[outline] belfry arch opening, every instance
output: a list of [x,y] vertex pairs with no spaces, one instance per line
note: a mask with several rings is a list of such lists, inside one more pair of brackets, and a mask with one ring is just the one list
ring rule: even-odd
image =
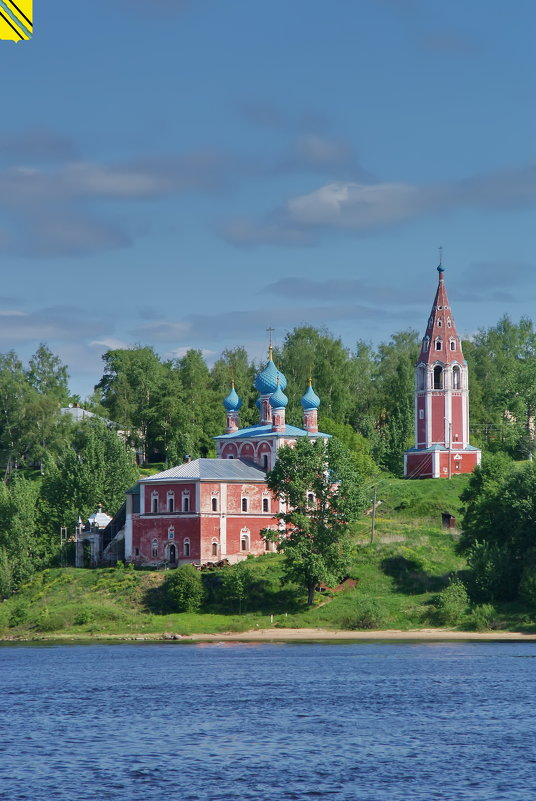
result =
[[452,370],[453,384],[453,389],[457,390],[461,389],[461,370],[459,366],[455,365]]
[[443,367],[439,365],[436,365],[433,370],[433,383],[434,389],[439,390],[443,389]]

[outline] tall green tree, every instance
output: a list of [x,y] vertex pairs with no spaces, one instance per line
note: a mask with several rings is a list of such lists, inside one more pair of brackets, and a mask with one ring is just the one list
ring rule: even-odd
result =
[[308,605],[313,604],[315,588],[320,581],[332,586],[342,578],[349,568],[352,547],[349,532],[349,522],[356,520],[365,507],[366,502],[362,479],[353,460],[344,447],[334,438],[327,442],[300,438],[294,447],[286,446],[280,449],[276,465],[267,475],[267,483],[272,492],[285,504],[287,510],[277,515],[285,530],[283,538],[277,532],[265,530],[265,538],[277,542],[278,550],[285,554],[285,572],[288,579],[303,585],[307,589]]
[[78,424],[73,443],[55,463],[51,458],[46,463],[40,494],[40,524],[43,531],[47,533],[52,543],[56,542],[61,527],[65,526],[72,534],[80,516],[85,520],[101,503],[108,514],[112,515],[116,513],[124,500],[125,492],[137,479],[138,473],[131,448],[120,438],[115,430],[111,429],[98,419],[90,418]]
[[39,536],[37,522],[38,485],[34,482],[27,480],[19,475],[8,485],[0,482],[0,574],[0,594],[5,596],[29,578],[35,570],[41,568],[46,560],[47,552],[45,540]]
[[126,433],[127,440],[133,447],[143,450],[146,458],[150,458],[153,447],[151,426],[154,422],[153,408],[160,395],[165,374],[164,365],[151,347],[137,347],[135,348],[111,350],[102,355],[105,366],[104,375],[96,386],[102,406],[106,409],[110,419],[118,423]]
[[223,398],[228,394],[233,380],[238,394],[242,402],[242,406],[240,410],[240,417],[241,425],[245,427],[258,421],[258,411],[255,404],[258,394],[253,386],[257,371],[254,363],[248,360],[247,351],[242,347],[232,349],[226,349],[212,367],[211,374],[212,385],[215,392],[220,401],[220,418],[223,427],[225,416],[222,404]]
[[55,399],[59,405],[66,405],[69,398],[68,377],[68,370],[58,356],[54,355],[45,343],[40,343],[36,352],[31,358],[26,373],[28,383],[41,395],[47,396]]

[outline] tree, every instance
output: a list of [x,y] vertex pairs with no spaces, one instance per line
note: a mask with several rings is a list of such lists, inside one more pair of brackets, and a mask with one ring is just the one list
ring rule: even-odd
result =
[[270,489],[286,506],[287,511],[277,514],[285,529],[284,537],[280,537],[280,533],[269,530],[263,532],[266,539],[277,542],[279,551],[285,553],[285,572],[287,578],[306,586],[309,606],[313,603],[315,588],[320,581],[329,585],[336,584],[348,570],[351,552],[349,525],[365,509],[365,497],[361,478],[351,457],[335,438],[328,441],[300,438],[294,447],[285,446],[280,449],[274,469],[267,474],[267,483]]
[[40,513],[42,530],[48,533],[52,543],[56,540],[60,527],[65,526],[72,533],[80,516],[86,519],[102,503],[109,514],[115,514],[124,500],[125,492],[139,476],[132,451],[120,438],[115,431],[96,418],[89,418],[76,425],[74,440],[57,461],[47,458],[40,494]]
[[38,393],[52,397],[56,400],[58,405],[67,403],[69,398],[68,379],[68,369],[57,356],[53,354],[46,344],[41,342],[36,352],[31,358],[26,373],[28,382]]
[[222,578],[222,595],[225,600],[232,601],[238,601],[239,614],[242,614],[242,603],[247,596],[249,586],[251,582],[250,572],[245,568],[243,563],[240,562],[225,569]]
[[9,486],[0,482],[0,595],[8,593],[11,589],[15,589],[32,575],[35,570],[42,567],[46,552],[44,540],[37,535],[37,515],[38,485],[18,475]]
[[466,506],[463,526],[464,530],[459,545],[460,550],[467,555],[472,572],[469,581],[469,587],[475,600],[513,599],[517,597],[524,573],[536,566],[536,541],[534,535],[536,528],[536,463],[530,463],[520,467],[511,463],[501,454],[488,456],[481,467],[477,467],[461,497]]
[[204,595],[204,590],[201,573],[190,564],[185,564],[175,570],[169,574],[166,583],[166,588],[167,594],[173,606],[180,612],[199,612]]
[[164,375],[164,366],[152,348],[148,347],[135,347],[137,348],[110,350],[102,356],[105,366],[105,373],[95,389],[99,392],[99,399],[111,419],[118,423],[127,433],[127,440],[132,447],[141,448],[147,457],[152,451],[151,423],[154,423],[153,406],[160,397]]

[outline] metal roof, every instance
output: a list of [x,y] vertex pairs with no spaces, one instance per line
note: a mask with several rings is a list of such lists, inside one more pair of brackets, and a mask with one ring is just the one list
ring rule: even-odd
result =
[[321,438],[329,438],[331,435],[320,432],[313,434],[295,426],[290,425],[286,425],[284,431],[280,432],[274,432],[271,424],[259,424],[241,429],[233,433],[221,435],[214,437],[215,440],[225,440],[242,439],[263,438],[267,437],[272,438],[294,438],[298,437]]
[[201,458],[177,466],[149,477],[140,480],[141,483],[171,479],[186,479],[236,481],[265,481],[265,471],[250,462],[238,459]]

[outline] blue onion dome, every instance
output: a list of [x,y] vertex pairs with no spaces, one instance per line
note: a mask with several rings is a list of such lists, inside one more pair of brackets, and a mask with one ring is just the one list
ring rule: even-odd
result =
[[273,394],[276,390],[278,385],[278,379],[282,390],[286,389],[287,383],[286,377],[276,367],[272,359],[271,352],[270,350],[270,357],[265,368],[257,376],[255,382],[255,386],[261,395]]
[[224,400],[223,399],[223,404],[226,410],[232,412],[238,411],[242,407],[242,402],[235,390],[233,381],[231,390]]
[[282,390],[280,383],[278,381],[276,391],[270,396],[270,404],[272,408],[277,409],[286,407],[288,403],[288,399]]
[[300,400],[302,407],[305,411],[309,410],[318,409],[320,405],[320,399],[314,391],[312,387],[312,383],[310,379],[308,388],[305,393]]

